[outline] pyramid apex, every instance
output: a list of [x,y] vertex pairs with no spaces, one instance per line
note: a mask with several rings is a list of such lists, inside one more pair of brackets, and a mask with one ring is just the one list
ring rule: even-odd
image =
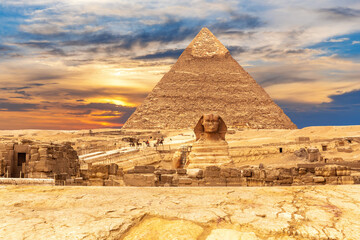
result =
[[229,52],[225,46],[218,40],[208,28],[205,27],[204,26],[188,46],[191,50],[191,55],[195,57],[202,58],[212,57],[216,55],[219,56],[224,56]]

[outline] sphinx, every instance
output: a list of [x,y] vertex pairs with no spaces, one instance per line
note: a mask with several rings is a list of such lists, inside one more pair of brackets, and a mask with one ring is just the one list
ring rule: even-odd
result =
[[185,168],[205,168],[208,166],[221,166],[226,165],[232,163],[229,153],[228,148],[228,144],[225,139],[225,135],[227,131],[227,127],[224,121],[219,115],[211,113],[212,114],[204,114],[198,121],[194,129],[194,132],[196,136],[196,141],[193,145],[189,156],[185,164]]

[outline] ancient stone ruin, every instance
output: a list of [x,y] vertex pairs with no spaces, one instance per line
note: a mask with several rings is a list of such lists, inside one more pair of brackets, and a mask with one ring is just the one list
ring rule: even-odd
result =
[[196,141],[193,145],[187,162],[185,164],[185,168],[204,168],[208,166],[222,166],[228,164],[232,162],[229,155],[229,148],[228,144],[225,140],[225,135],[227,130],[227,126],[223,120],[219,115],[215,114],[204,114],[199,120],[194,130],[196,137]]
[[79,172],[79,160],[76,152],[72,147],[70,143],[58,144],[36,143],[23,141],[22,143],[8,143],[0,144],[0,177],[15,178],[52,178],[58,180],[67,181],[65,180],[76,176]]
[[129,129],[190,129],[196,124],[196,120],[204,113],[213,111],[221,115],[228,126],[244,128],[265,129],[293,129],[297,127],[272,100],[264,90],[232,57],[226,48],[207,28],[203,28],[184,51],[168,73],[167,72],[140,106],[136,110],[123,127]]

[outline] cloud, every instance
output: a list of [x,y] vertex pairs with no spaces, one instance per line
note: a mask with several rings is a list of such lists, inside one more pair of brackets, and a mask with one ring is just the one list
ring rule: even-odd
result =
[[352,41],[352,45],[359,44],[360,44],[360,41]]
[[341,7],[337,7],[335,8],[323,8],[319,10],[319,12],[324,14],[328,17],[330,18],[334,18],[338,20],[347,20],[351,19],[358,18],[360,17],[360,10],[358,9],[349,8]]
[[39,107],[39,105],[37,104],[19,103],[8,102],[0,101],[0,111],[5,111],[18,112],[25,112],[31,110],[38,109]]
[[94,109],[106,111],[115,111],[120,112],[133,111],[137,108],[124,106],[108,103],[89,103],[87,104],[80,104],[76,105],[64,104],[63,107],[67,109]]
[[339,39],[332,38],[334,39],[330,39],[326,42],[330,42],[334,43],[347,41],[350,39],[348,38],[337,38]]
[[181,55],[184,50],[185,49],[171,49],[171,50],[156,52],[158,53],[143,55],[144,56],[139,56],[132,59],[138,60],[142,60],[157,59],[168,58],[177,59]]

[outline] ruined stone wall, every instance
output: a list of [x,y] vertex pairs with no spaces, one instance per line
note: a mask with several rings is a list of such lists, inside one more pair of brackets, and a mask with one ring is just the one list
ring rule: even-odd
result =
[[77,175],[79,168],[79,163],[76,151],[72,147],[69,143],[63,144],[46,144],[42,143],[40,144],[28,143],[24,144],[12,143],[9,143],[0,145],[0,176],[6,177],[39,178],[53,178],[62,174],[62,178],[69,178]]
[[214,166],[210,166],[205,169],[157,169],[153,166],[138,166],[125,172],[120,168],[115,165],[99,165],[82,174],[84,180],[83,185],[110,186],[206,186],[287,186],[310,185],[319,185],[330,184],[334,185],[341,184],[360,184],[360,174],[357,174],[357,170],[351,169],[355,167],[360,168],[360,163],[353,163],[353,167],[350,163],[348,166],[340,165],[312,164],[304,164],[291,168],[221,168]]

